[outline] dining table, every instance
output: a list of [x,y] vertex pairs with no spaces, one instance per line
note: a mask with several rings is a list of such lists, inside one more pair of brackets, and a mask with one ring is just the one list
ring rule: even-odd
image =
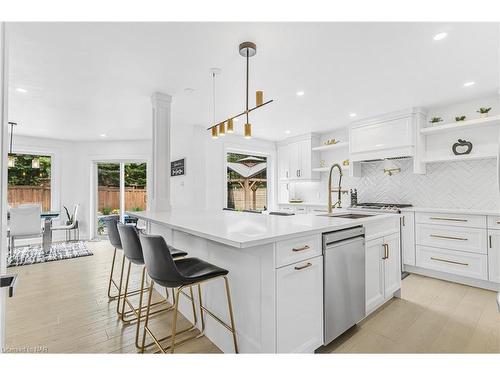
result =
[[42,212],[40,216],[44,221],[44,228],[42,242],[42,247],[44,252],[47,253],[50,249],[50,247],[52,243],[52,221],[53,219],[58,217],[59,216],[59,212],[53,211],[50,211],[46,212]]

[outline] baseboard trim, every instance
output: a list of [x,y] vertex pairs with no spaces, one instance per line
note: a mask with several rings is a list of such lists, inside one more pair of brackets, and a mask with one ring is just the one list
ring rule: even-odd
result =
[[432,270],[416,266],[404,265],[404,270],[408,272],[434,278],[457,283],[493,291],[497,292],[500,291],[500,284],[484,280],[480,280],[467,277],[460,276],[448,273]]

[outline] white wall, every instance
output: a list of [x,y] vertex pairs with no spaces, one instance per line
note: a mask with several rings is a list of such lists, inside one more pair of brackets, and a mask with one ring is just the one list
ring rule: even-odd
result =
[[[91,174],[93,161],[110,161],[122,159],[135,160],[143,160],[150,161],[151,141],[109,141],[87,142],[74,142],[14,135],[13,152],[36,152],[51,155],[53,159],[53,169],[54,183],[51,190],[54,192],[52,209],[61,212],[61,218],[65,219],[63,206],[71,208],[74,203],[80,203],[79,221],[81,238],[86,239],[90,237],[90,223],[93,218],[93,208],[91,192]],[[64,238],[64,232],[53,232],[55,240]]]

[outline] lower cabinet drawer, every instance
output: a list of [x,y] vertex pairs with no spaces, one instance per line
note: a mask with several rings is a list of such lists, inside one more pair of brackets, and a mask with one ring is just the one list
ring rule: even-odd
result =
[[486,225],[486,216],[480,215],[455,214],[449,213],[436,213],[416,212],[415,219],[416,223],[429,224],[444,225],[462,227],[484,228]]
[[307,207],[303,206],[297,207],[295,207],[295,213],[298,214],[306,214],[307,212]]
[[277,242],[276,247],[276,266],[277,268],[304,260],[313,257],[317,256],[322,254],[321,239],[321,234],[316,234],[318,235],[307,236],[290,239]]
[[500,216],[488,216],[488,228],[493,229],[500,229]]
[[476,253],[487,254],[487,236],[486,229],[473,228],[457,227],[441,225],[425,224],[417,224],[416,231],[416,244],[419,245],[463,251]]
[[488,278],[488,264],[487,255],[435,248],[431,248],[423,246],[416,246],[416,266],[429,269],[478,279],[487,280]]

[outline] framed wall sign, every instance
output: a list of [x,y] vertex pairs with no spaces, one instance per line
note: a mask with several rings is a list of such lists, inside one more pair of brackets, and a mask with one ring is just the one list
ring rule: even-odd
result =
[[171,176],[178,176],[185,175],[185,158],[181,158],[183,159],[176,160],[171,162]]

